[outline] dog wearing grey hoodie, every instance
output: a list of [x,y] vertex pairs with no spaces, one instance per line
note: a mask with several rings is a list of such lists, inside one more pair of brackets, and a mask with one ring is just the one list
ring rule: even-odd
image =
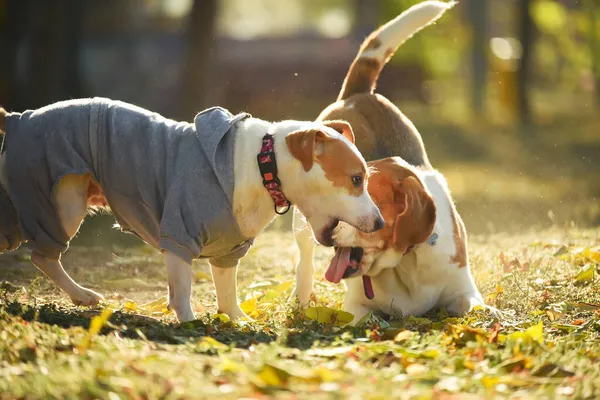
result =
[[287,211],[292,204],[306,217],[320,243],[332,246],[331,234],[341,220],[365,232],[373,232],[384,226],[381,214],[367,192],[367,165],[354,144],[354,136],[350,125],[342,121],[303,122],[299,121],[266,122],[244,113],[233,115],[223,108],[215,107],[200,112],[192,123],[175,121],[131,104],[102,98],[60,101],[39,109],[10,113],[0,108],[0,129],[5,136],[0,155],[0,252],[16,249],[24,242],[30,242],[33,264],[69,295],[75,304],[94,305],[103,299],[101,295],[76,283],[63,268],[61,258],[91,207],[109,208],[121,228],[134,234],[163,253],[168,273],[169,305],[181,322],[195,319],[191,305],[192,259],[207,258],[210,264],[216,290],[218,310],[234,319],[246,317],[238,305],[236,279],[238,262],[246,253],[254,238],[276,215]]

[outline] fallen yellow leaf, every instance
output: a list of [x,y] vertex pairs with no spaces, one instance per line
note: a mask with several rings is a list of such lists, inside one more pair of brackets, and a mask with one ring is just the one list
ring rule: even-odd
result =
[[221,322],[230,322],[230,317],[225,314],[219,313],[212,315],[213,319],[217,319]]
[[201,338],[196,342],[199,347],[204,350],[212,349],[223,350],[228,349],[228,346],[222,343],[211,337],[206,336]]
[[125,305],[123,306],[123,310],[128,311],[134,312],[137,310],[138,306],[136,302],[130,301],[126,301]]
[[112,308],[105,308],[100,315],[96,316],[91,320],[89,329],[87,334],[83,342],[78,346],[78,350],[80,354],[83,354],[89,347],[93,338],[98,334],[109,319],[112,314]]
[[594,276],[595,268],[594,266],[590,264],[586,264],[576,276],[574,281],[580,282],[584,282],[593,280]]
[[539,343],[542,343],[543,339],[543,323],[541,320],[539,323],[535,325],[528,328],[525,332],[526,336],[527,335],[533,340]]
[[263,385],[258,386],[279,387],[284,386],[287,382],[290,374],[283,370],[270,365],[266,364],[257,375],[257,377]]
[[545,310],[545,312],[547,316],[550,321],[553,321],[558,318],[562,315],[561,313],[554,310]]
[[530,340],[542,344],[543,342],[543,323],[541,320],[539,323],[530,327],[524,331],[519,331],[512,333],[506,337],[507,339],[520,340]]
[[202,271],[197,271],[195,275],[194,276],[194,280],[195,282],[206,281],[211,281],[212,279],[212,277],[208,274]]
[[488,333],[484,330],[479,328],[474,328],[470,326],[466,325],[458,324],[450,324],[447,328],[447,337],[455,344],[462,346],[469,342],[474,341],[481,343],[485,343],[489,341]]
[[153,312],[157,312],[161,311],[161,313],[164,308],[168,308],[168,301],[166,296],[163,296],[153,301],[138,306],[139,309],[150,313]]
[[320,323],[327,324],[333,324],[337,326],[343,326],[351,322],[354,318],[353,314],[343,311],[337,311],[327,307],[319,306],[321,307],[310,307],[305,310],[304,314],[308,319],[316,321]]
[[263,297],[261,298],[261,302],[264,301],[270,302],[270,301],[274,300],[279,297],[282,293],[288,289],[293,285],[293,281],[286,281],[288,282],[284,282],[277,286],[267,291]]
[[595,249],[593,250],[589,248],[577,248],[568,253],[560,255],[559,259],[566,261],[571,261],[580,265],[583,265],[589,262],[592,262],[597,264],[600,263],[600,251]]
[[400,332],[395,336],[394,341],[394,342],[399,343],[403,342],[411,338],[413,334],[414,333],[408,330],[405,330]]
[[257,307],[258,303],[256,297],[253,297],[245,301],[240,304],[240,307],[244,313],[248,314],[248,315],[255,311]]
[[480,379],[485,388],[489,390],[495,388],[495,387],[500,381],[501,380],[497,377],[491,376],[484,376]]
[[248,371],[246,365],[236,361],[234,361],[228,358],[223,357],[220,364],[219,365],[220,369],[224,372],[228,372],[237,373]]

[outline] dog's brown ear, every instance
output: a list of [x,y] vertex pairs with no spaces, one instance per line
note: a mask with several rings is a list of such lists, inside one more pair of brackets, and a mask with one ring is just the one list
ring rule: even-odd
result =
[[349,140],[351,143],[355,144],[355,136],[352,129],[351,125],[347,122],[342,120],[332,120],[330,121],[325,121],[321,123],[326,126],[336,130]]
[[289,134],[286,138],[286,142],[292,156],[300,161],[305,171],[309,171],[312,167],[316,156],[320,155],[323,151],[323,143],[327,137],[325,133],[317,130],[308,130],[306,131],[299,131]]
[[398,209],[398,213],[395,221],[392,242],[393,247],[398,250],[404,252],[411,246],[425,242],[431,234],[435,225],[436,215],[436,208],[432,197],[425,189],[421,182],[416,178],[411,176],[402,180],[394,189],[395,199]]

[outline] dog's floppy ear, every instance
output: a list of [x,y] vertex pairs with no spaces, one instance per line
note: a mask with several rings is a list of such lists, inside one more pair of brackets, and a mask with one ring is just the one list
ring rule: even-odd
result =
[[398,213],[395,220],[392,242],[393,247],[398,250],[404,252],[411,246],[425,242],[430,236],[434,228],[436,217],[436,208],[433,200],[431,196],[425,189],[421,182],[415,177],[409,176],[398,183],[394,189],[395,199],[398,209]]
[[352,129],[351,125],[347,122],[342,120],[332,120],[330,121],[323,121],[322,124],[335,130],[340,133],[345,137],[352,143],[355,144],[355,136]]
[[322,154],[324,141],[326,140],[327,136],[326,134],[318,130],[311,129],[306,131],[297,131],[287,135],[286,142],[292,156],[300,161],[305,171],[309,171],[312,167],[316,156]]

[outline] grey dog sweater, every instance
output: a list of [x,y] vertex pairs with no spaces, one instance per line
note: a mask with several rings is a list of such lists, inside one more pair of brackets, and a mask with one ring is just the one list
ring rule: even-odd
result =
[[130,104],[102,98],[94,98],[60,102],[36,110],[9,114],[6,121],[6,137],[0,160],[0,177],[17,212],[20,231],[24,238],[32,242],[34,250],[45,256],[56,258],[68,248],[69,238],[62,227],[55,204],[55,191],[61,178],[73,174],[90,174],[102,187],[111,210],[121,229],[134,233],[147,243],[160,250],[169,250],[188,262],[196,258],[208,258],[214,266],[233,267],[247,251],[252,241],[242,235],[232,212],[233,185],[233,155],[236,123],[250,115],[244,114],[233,115],[221,107],[207,109],[196,116],[193,124],[174,121]]

